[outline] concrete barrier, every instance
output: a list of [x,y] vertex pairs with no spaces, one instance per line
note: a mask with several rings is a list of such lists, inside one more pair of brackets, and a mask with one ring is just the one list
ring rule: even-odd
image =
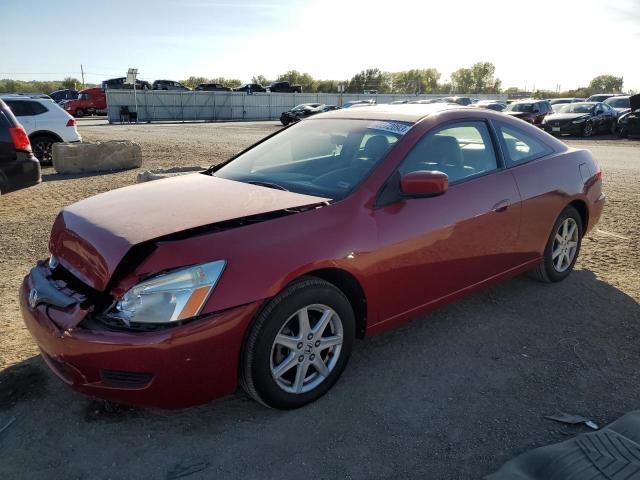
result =
[[156,180],[173,177],[174,176],[182,175],[199,172],[206,170],[206,167],[196,166],[187,166],[183,167],[161,168],[148,170],[138,174],[137,179],[137,183],[141,183]]
[[93,143],[53,143],[53,167],[58,173],[65,174],[99,172],[137,168],[142,165],[142,153],[140,145],[130,141],[121,140]]

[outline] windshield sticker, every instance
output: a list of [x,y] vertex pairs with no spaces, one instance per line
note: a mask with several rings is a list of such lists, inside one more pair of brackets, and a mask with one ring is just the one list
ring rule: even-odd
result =
[[400,135],[403,135],[410,129],[412,125],[398,122],[386,121],[376,121],[371,123],[368,127],[370,129],[381,130]]

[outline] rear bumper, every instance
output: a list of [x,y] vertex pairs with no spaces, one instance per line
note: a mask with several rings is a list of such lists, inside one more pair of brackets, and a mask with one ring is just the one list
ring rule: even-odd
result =
[[82,393],[113,401],[160,408],[180,408],[202,403],[232,393],[237,387],[238,362],[245,331],[260,306],[258,302],[238,307],[191,322],[185,325],[155,332],[137,332],[89,329],[79,326],[69,330],[62,329],[52,320],[78,313],[78,306],[68,311],[41,304],[32,309],[29,303],[29,293],[33,287],[30,276],[26,276],[20,290],[20,307],[25,324],[41,350],[43,358],[54,373],[66,383]]
[[0,188],[4,192],[12,191],[35,185],[41,182],[41,169],[40,164],[36,157],[30,154],[25,154],[19,153],[17,160],[8,164],[2,165],[2,171],[6,177],[6,184],[2,184],[2,177],[0,174]]

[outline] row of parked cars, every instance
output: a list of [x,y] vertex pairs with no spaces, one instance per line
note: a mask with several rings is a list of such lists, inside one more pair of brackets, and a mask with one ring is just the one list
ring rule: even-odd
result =
[[[230,88],[218,83],[201,83],[192,90],[199,91],[233,91],[251,93],[269,92],[276,93],[302,93],[302,89],[301,85],[293,85],[286,81],[274,82],[265,87],[257,83],[249,83],[237,88]],[[152,83],[147,82],[143,80],[136,80],[136,88],[142,90],[191,91],[192,89],[179,82],[171,80],[157,80]],[[132,88],[132,86],[125,83],[126,77],[122,77],[113,79],[102,81],[102,89],[119,89]]]
[[[446,97],[433,99],[401,100],[391,102],[391,104],[411,104],[450,103],[477,108],[484,108],[502,112],[537,126],[554,135],[570,134],[588,137],[600,133],[617,133],[622,137],[640,134],[639,113],[640,105],[640,95],[598,94],[587,98],[528,99],[509,102],[494,100],[479,100],[468,97]],[[291,123],[313,115],[342,107],[313,103],[299,105],[288,111],[282,113],[280,120],[284,126]],[[345,103],[342,108],[366,107],[375,104],[375,100],[361,100]]]

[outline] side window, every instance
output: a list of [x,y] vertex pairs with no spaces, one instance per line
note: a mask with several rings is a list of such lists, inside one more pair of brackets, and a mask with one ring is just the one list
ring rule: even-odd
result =
[[6,103],[12,111],[16,117],[27,116],[33,116],[34,114],[31,108],[30,103],[32,102],[22,101],[13,101],[5,100]]
[[510,165],[521,164],[541,157],[550,154],[553,150],[545,144],[519,129],[499,123],[497,125],[500,139],[505,156]]
[[456,123],[426,134],[407,155],[400,167],[400,171],[402,175],[415,171],[426,170],[435,170],[440,171],[448,175],[450,183],[498,169],[495,152],[487,126],[484,122],[478,121]]
[[36,102],[29,102],[34,115],[39,115],[44,113],[48,111],[48,110],[45,106],[40,103]]

